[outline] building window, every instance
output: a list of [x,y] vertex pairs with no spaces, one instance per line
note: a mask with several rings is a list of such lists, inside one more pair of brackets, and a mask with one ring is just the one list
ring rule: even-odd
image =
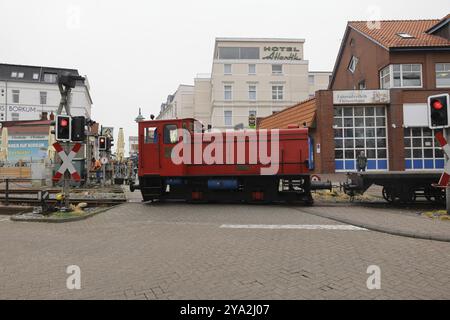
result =
[[272,86],[272,100],[282,100],[284,99],[283,94],[283,86],[277,85],[276,86]]
[[410,170],[437,169],[443,169],[445,161],[443,152],[438,141],[435,138],[435,131],[428,128],[406,128],[404,131],[405,159],[405,169]]
[[250,110],[249,112],[249,116],[252,117],[256,117],[257,115],[257,111],[255,110]]
[[309,85],[314,85],[315,83],[315,76],[313,75],[309,75],[308,77],[308,81]]
[[17,72],[12,72],[11,74],[11,78],[17,78],[18,74]]
[[357,65],[359,61],[359,59],[357,57],[353,56],[352,57],[349,64],[348,69],[351,73],[354,73],[356,70]]
[[335,159],[336,171],[356,171],[356,157],[362,150],[368,158],[367,170],[388,170],[387,141],[386,110],[385,107],[365,107],[360,106],[356,107],[334,107],[334,121]]
[[230,64],[224,64],[224,74],[227,75],[231,75],[232,73],[232,65]]
[[224,111],[224,125],[227,126],[232,126],[232,111]]
[[365,90],[366,88],[366,84],[365,80],[363,80],[359,82],[358,87],[359,90]]
[[40,104],[42,105],[46,105],[47,103],[47,92],[40,92]]
[[260,49],[257,47],[219,47],[218,50],[218,59],[231,60],[259,60],[260,58]]
[[256,85],[250,85],[249,88],[249,100],[256,100],[257,98],[257,90]]
[[21,120],[18,118],[20,118],[19,113],[11,113],[11,117],[12,121],[17,121]]
[[39,73],[33,73],[33,80],[38,80],[39,78]]
[[397,33],[398,36],[404,39],[413,39],[416,38],[408,33]]
[[382,89],[399,88],[422,88],[422,64],[393,64],[395,65],[390,65],[383,69],[380,73],[380,85]]
[[255,75],[256,73],[256,64],[249,64],[248,67],[248,73],[251,75]]
[[18,90],[12,90],[12,99],[13,103],[20,103],[20,91]]
[[276,64],[272,65],[272,73],[275,74],[281,74],[283,73],[283,69],[281,64]]
[[225,85],[224,88],[224,100],[232,100],[232,86],[230,85]]
[[390,71],[390,66],[389,66],[385,68],[380,72],[380,77],[381,89],[388,89],[391,87],[391,83],[390,78],[391,80]]
[[44,82],[51,83],[56,83],[57,79],[57,74],[51,73],[44,73]]
[[437,63],[435,68],[436,70],[436,85],[438,88],[443,87],[450,87],[450,63]]

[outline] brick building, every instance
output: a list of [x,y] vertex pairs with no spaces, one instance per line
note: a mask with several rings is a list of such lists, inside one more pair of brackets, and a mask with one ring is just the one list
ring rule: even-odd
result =
[[291,124],[309,127],[314,141],[315,168],[317,173],[347,172],[355,170],[356,155],[361,151],[365,152],[368,158],[368,170],[380,171],[429,170],[443,169],[444,163],[444,155],[434,138],[434,131],[428,128],[426,107],[428,96],[443,93],[450,93],[450,14],[440,20],[414,20],[382,21],[377,24],[361,21],[348,23],[335,65],[329,89],[317,92],[315,98],[299,104],[274,115],[259,120],[259,128],[285,128]]

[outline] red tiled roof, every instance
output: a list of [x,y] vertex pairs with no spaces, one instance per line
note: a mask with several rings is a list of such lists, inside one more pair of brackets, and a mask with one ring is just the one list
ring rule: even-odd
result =
[[[352,21],[348,23],[349,27],[365,35],[385,48],[424,47],[450,47],[450,41],[444,38],[426,33],[430,29],[447,19],[450,15],[446,15],[448,16],[441,20],[403,20],[381,21],[378,29],[374,22],[360,21]],[[403,38],[398,35],[400,33],[407,33],[415,38]]]
[[261,119],[258,125],[258,128],[263,129],[287,129],[291,125],[297,125],[302,128],[305,122],[307,127],[311,127],[316,115],[316,99],[312,98],[291,107],[284,109],[284,110],[267,117]]

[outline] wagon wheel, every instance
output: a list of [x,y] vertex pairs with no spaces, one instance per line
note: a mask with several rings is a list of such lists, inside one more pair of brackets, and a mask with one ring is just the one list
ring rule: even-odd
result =
[[387,202],[392,203],[394,202],[395,198],[391,189],[386,187],[383,187],[382,193],[383,197]]
[[445,191],[441,190],[437,190],[433,192],[433,199],[435,203],[441,204],[445,203],[446,195],[445,196]]
[[414,203],[416,200],[416,194],[414,189],[410,189],[405,191],[400,194],[400,199],[402,203],[406,204],[410,203]]

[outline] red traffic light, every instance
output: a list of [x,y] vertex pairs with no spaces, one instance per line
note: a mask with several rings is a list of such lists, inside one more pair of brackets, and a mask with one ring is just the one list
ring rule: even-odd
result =
[[67,125],[69,124],[67,119],[61,119],[60,126],[65,127],[69,126]]
[[444,106],[442,102],[438,100],[434,100],[432,103],[433,108],[436,110],[441,110]]

